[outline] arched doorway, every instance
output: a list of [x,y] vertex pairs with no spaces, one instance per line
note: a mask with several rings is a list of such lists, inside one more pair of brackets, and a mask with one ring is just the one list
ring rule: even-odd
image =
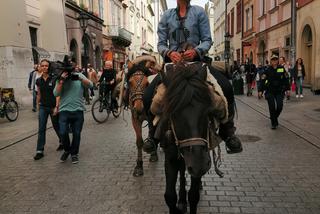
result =
[[312,75],[313,69],[312,62],[313,64],[313,54],[312,56],[313,50],[313,43],[312,30],[310,26],[311,25],[306,24],[304,28],[302,34],[302,39],[301,46],[302,44],[301,51],[301,56],[304,62],[306,74],[304,81],[305,84],[311,84]]
[[86,64],[91,63],[90,56],[92,56],[92,54],[90,50],[92,50],[91,45],[90,39],[88,35],[86,34],[82,37],[81,54],[81,64],[83,68],[84,68]]
[[76,62],[74,63],[78,64],[78,45],[75,39],[72,39],[70,43],[70,56],[73,62]]
[[101,55],[101,51],[98,45],[95,50],[95,61],[96,59],[95,63],[95,67],[98,71],[99,70],[102,68],[101,63],[102,60]]
[[266,45],[265,47],[265,42],[262,40],[259,45],[258,50],[258,64],[264,65],[266,60],[266,54],[265,49]]

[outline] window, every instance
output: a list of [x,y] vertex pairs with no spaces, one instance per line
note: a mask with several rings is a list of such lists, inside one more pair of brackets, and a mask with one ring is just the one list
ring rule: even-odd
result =
[[271,2],[270,10],[271,9],[272,9],[276,7],[277,5],[277,0],[270,0]]
[[231,12],[231,30],[230,33],[232,37],[234,34],[234,9],[232,9]]
[[37,28],[29,27],[29,29],[31,41],[32,46],[37,46]]
[[260,5],[259,12],[259,16],[261,16],[265,15],[265,0],[260,0],[260,2],[259,7]]
[[238,1],[237,6],[237,16],[236,14],[237,18],[237,31],[235,32],[239,33],[241,31],[242,23],[242,12],[241,5],[241,1]]
[[248,31],[249,29],[249,10],[251,9],[247,8],[245,11],[246,17],[246,26],[245,30]]

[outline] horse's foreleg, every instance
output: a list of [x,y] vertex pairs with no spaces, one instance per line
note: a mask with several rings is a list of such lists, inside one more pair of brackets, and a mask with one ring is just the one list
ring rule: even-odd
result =
[[136,138],[137,154],[137,164],[134,170],[133,175],[134,176],[142,176],[143,174],[143,169],[142,152],[143,141],[142,136],[142,124],[136,119],[132,117],[132,123],[136,134]]
[[186,199],[187,192],[185,187],[186,187],[185,167],[185,164],[183,159],[181,159],[180,161],[179,159],[179,164],[180,180],[179,197],[178,204],[178,208],[185,213],[187,212],[187,197]]
[[200,197],[200,188],[201,178],[199,178],[191,177],[191,185],[190,189],[188,193],[188,199],[190,206],[190,214],[196,214],[197,212],[197,207]]
[[165,165],[166,185],[166,190],[164,196],[166,203],[169,208],[169,213],[172,214],[177,214],[182,213],[177,207],[176,205],[177,201],[177,196],[175,187],[176,187],[177,176],[178,172],[178,167],[177,160],[171,160],[173,159],[169,157],[167,157],[171,155],[166,152],[165,157]]

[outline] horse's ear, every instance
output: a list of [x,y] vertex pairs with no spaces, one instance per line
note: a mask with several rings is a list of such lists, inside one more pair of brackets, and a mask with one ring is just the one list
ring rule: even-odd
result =
[[130,61],[128,61],[128,70],[131,70],[134,64]]

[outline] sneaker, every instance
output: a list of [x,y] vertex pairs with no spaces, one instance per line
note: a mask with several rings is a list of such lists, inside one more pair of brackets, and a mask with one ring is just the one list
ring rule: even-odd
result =
[[36,153],[35,157],[34,155],[34,160],[38,160],[44,157],[44,154],[39,152],[40,153]]
[[299,98],[299,95],[296,95],[296,98]]
[[73,164],[77,164],[79,161],[78,155],[73,155],[71,156],[72,162]]
[[58,149],[57,147],[56,151],[62,151],[64,147],[63,146],[62,144],[59,144]]
[[301,94],[300,97],[301,98],[305,97]]
[[35,112],[36,112],[36,109],[33,108],[32,111]]
[[61,157],[60,160],[61,162],[65,162],[67,159],[70,153],[66,152],[64,152]]

